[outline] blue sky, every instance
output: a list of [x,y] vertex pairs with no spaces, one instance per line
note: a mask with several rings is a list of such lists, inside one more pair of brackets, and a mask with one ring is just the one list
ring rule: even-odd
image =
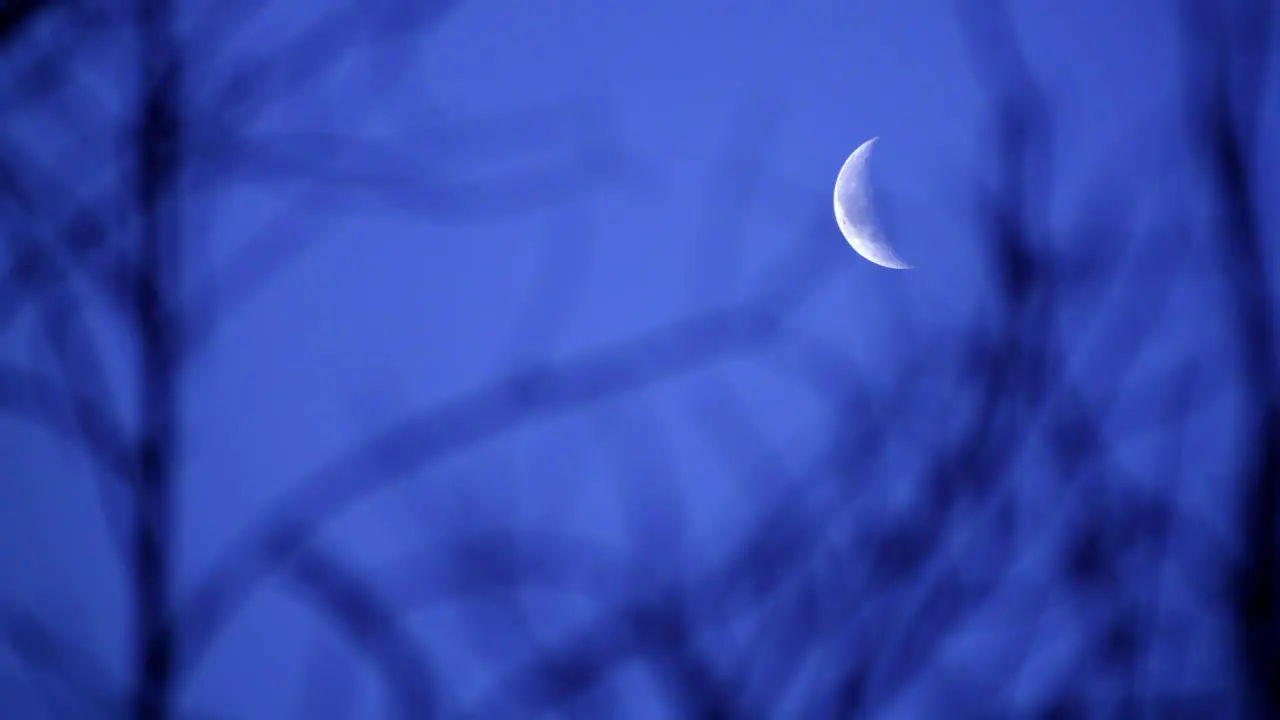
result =
[[[430,32],[413,31],[340,57],[308,83],[225,121],[282,152],[185,200],[184,286],[197,294],[213,276],[214,307],[236,292],[219,270],[247,246],[271,243],[307,250],[228,316],[184,375],[177,554],[179,590],[189,589],[276,498],[369,433],[413,411],[445,403],[532,363],[568,363],[688,317],[757,296],[780,258],[804,257],[812,280],[787,322],[835,348],[875,395],[919,371],[921,392],[959,398],[959,374],[938,356],[927,373],[912,362],[990,315],[994,281],[972,210],[974,193],[993,178],[992,97],[974,67],[951,3],[938,0],[657,3],[557,0],[541,3],[457,2]],[[787,473],[800,473],[837,432],[830,389],[777,370],[788,360],[740,355],[610,399],[528,423],[413,470],[395,489],[341,515],[320,540],[371,573],[405,551],[478,526],[563,532],[583,544],[675,578],[713,562],[776,496]],[[1162,232],[1204,203],[1181,141],[1177,30],[1167,2],[1019,2],[1013,15],[1022,47],[1049,102],[1054,132],[1049,230],[1059,247],[1123,265],[1098,236],[1077,232],[1111,203],[1130,210],[1125,232]],[[37,429],[0,417],[0,595],[6,603],[39,607],[124,678],[129,594],[85,460]],[[226,717],[288,717],[298,710],[308,652],[318,648],[355,668],[366,702],[376,702],[373,678],[281,583],[268,583],[232,621],[181,695],[184,703]],[[1221,305],[1200,246],[1173,238],[1150,256],[1188,264],[1165,319],[1143,309],[1117,311],[1119,326],[1081,331],[1066,344],[1085,386],[1134,318],[1156,324],[1133,387],[1192,356],[1211,368],[1227,363]],[[252,25],[227,24],[228,44],[209,43],[195,13],[188,101],[197,118],[217,118],[227,78],[339,4],[279,0]],[[917,271],[892,273],[862,260],[844,243],[831,216],[831,186],[847,154],[872,135],[880,137],[871,172],[883,225]],[[1195,419],[1184,470],[1207,481],[1187,490],[1209,526],[1225,523],[1214,484],[1230,460],[1233,396],[1228,389]],[[442,641],[456,689],[476,693],[489,675],[447,609],[423,610],[413,626]],[[0,122],[0,130],[72,177],[86,167],[35,114]],[[926,458],[902,439],[866,477],[867,491],[891,506]],[[698,412],[744,417],[763,437],[723,454],[698,434]],[[128,413],[129,357],[109,321],[94,320],[118,411]],[[1157,484],[1165,446],[1118,438],[1116,444],[1132,475]],[[0,334],[0,356],[13,363],[43,362],[29,326],[18,324]],[[779,458],[785,471],[747,483],[741,470],[757,450]],[[84,70],[108,97],[127,96],[110,70]],[[349,168],[358,181],[311,182],[308,168]],[[1016,476],[1031,489],[1038,474],[1034,449]],[[371,193],[368,178],[386,174],[405,189]],[[583,610],[536,598],[549,619]],[[204,159],[235,151],[213,140]],[[104,56],[130,58],[108,41]]]

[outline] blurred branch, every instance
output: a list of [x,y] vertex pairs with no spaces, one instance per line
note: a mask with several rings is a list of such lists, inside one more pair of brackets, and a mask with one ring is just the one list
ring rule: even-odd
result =
[[[104,514],[116,550],[122,550],[125,515],[119,491],[135,479],[125,424],[110,411],[111,400],[101,358],[71,279],[77,274],[87,276],[91,288],[101,290],[107,303],[119,310],[122,300],[116,277],[95,266],[97,243],[91,207],[75,208],[66,223],[47,236],[38,232],[40,189],[57,198],[66,197],[60,187],[52,189],[37,187],[52,182],[48,173],[37,172],[29,161],[21,167],[0,166],[0,179],[14,212],[16,226],[7,236],[8,267],[0,280],[0,330],[13,323],[28,306],[35,311],[39,332],[53,356],[49,373],[35,373],[14,367],[0,368],[0,412],[20,418],[82,448],[94,469]],[[44,179],[33,188],[32,178]]]
[[[503,215],[518,215],[584,195],[611,168],[601,163],[618,154],[614,149],[596,147],[577,136],[563,158],[532,169],[495,178],[462,182],[412,164],[413,158],[431,162],[424,152],[378,140],[322,133],[293,133],[241,138],[232,133],[210,138],[195,151],[220,163],[233,165],[236,173],[256,170],[269,178],[307,181],[308,188],[254,237],[244,242],[222,265],[196,280],[189,294],[189,320],[193,334],[186,349],[188,356],[197,354],[231,315],[320,242],[312,235],[284,230],[289,219],[312,212],[316,206],[333,206],[330,190],[345,189],[344,203],[362,198],[439,221],[466,222]],[[559,128],[549,124],[543,129],[554,135]]]
[[[666,672],[691,664],[679,674],[686,680],[669,685],[675,701],[684,701],[709,713],[746,712],[736,685],[732,701],[725,693],[728,680],[685,650],[687,642],[667,637],[667,644],[652,646],[656,639],[634,629],[637,619],[690,617],[700,619],[699,631],[709,631],[766,602],[804,570],[806,560],[857,495],[858,485],[849,485],[844,463],[853,458],[864,459],[863,448],[878,441],[881,420],[893,415],[893,401],[880,412],[852,413],[853,425],[831,436],[807,467],[791,474],[774,461],[738,468],[763,476],[785,475],[781,487],[767,491],[778,502],[763,504],[767,510],[719,562],[688,580],[674,578],[650,585],[556,645],[554,649],[504,674],[477,703],[476,717],[486,717],[518,698],[547,708],[585,691],[637,653],[659,664],[650,668]],[[721,428],[713,416],[704,427],[710,439],[726,437],[725,430],[735,435],[748,428]],[[739,456],[742,449],[735,443],[727,456]],[[852,389],[836,384],[841,396]],[[904,382],[892,396],[903,397]]]
[[[1012,501],[1011,489],[998,484],[1010,476],[1013,463],[1038,432],[1048,431],[1060,449],[1069,474],[1082,471],[1081,456],[1096,461],[1109,457],[1105,439],[1099,435],[1100,419],[1083,404],[1053,349],[1054,329],[1050,321],[1060,272],[1048,260],[1034,220],[1044,217],[1047,206],[1047,111],[1016,46],[1005,9],[970,3],[960,6],[977,67],[997,90],[999,136],[1002,146],[997,192],[986,204],[1002,285],[1001,307],[1011,311],[981,363],[979,406],[976,418],[950,450],[939,455],[928,486],[932,505],[920,510],[922,526],[934,529],[925,535],[923,555],[934,560],[920,569],[909,610],[893,620],[895,630],[874,646],[885,649],[870,665],[852,664],[843,678],[837,680],[839,716],[883,706],[929,663],[934,652],[1002,583],[1013,565],[1013,557],[985,558],[980,578],[957,579],[952,569],[977,560],[961,557],[953,539],[962,534],[971,538],[978,528],[995,521]],[[1163,298],[1172,284],[1165,283]]]
[[[85,83],[79,82],[84,66],[72,61],[73,54],[91,48],[106,35],[101,31],[109,27],[110,12],[95,3],[69,3],[63,0],[61,4],[72,9],[74,13],[67,21],[55,25],[48,38],[41,36],[35,40],[44,40],[28,53],[16,53],[6,58],[5,71],[0,77],[6,82],[0,83],[0,103],[17,112],[53,99],[72,82],[76,83],[77,90],[87,91],[91,97],[95,96],[97,88],[90,89]],[[58,0],[44,2],[45,8],[59,4]],[[95,120],[100,118],[90,113]]]
[[[0,188],[21,213],[16,220],[19,226],[13,230],[8,242],[13,263],[20,272],[10,274],[17,290],[31,301],[39,300],[48,290],[65,286],[71,277],[82,276],[112,310],[128,313],[130,309],[128,290],[131,271],[127,257],[111,246],[110,224],[105,214],[121,205],[111,201],[120,188],[117,184],[110,185],[104,196],[92,197],[83,202],[73,201],[75,195],[66,184],[58,180],[55,172],[12,143],[5,143],[0,150],[6,162],[0,165]],[[68,204],[69,211],[44,205],[51,200]]]
[[[0,411],[82,444],[106,475],[138,481],[136,545],[138,715],[157,718],[170,711],[168,697],[258,588],[279,571],[374,660],[407,717],[432,716],[443,703],[428,651],[402,628],[402,614],[428,602],[549,587],[597,600],[605,610],[561,643],[505,673],[476,705],[478,718],[492,717],[521,701],[544,710],[585,692],[638,656],[688,716],[730,717],[756,708],[699,647],[719,627],[753,613],[782,619],[754,628],[736,678],[754,670],[781,695],[807,671],[800,660],[856,646],[817,682],[838,716],[881,711],[934,665],[946,646],[1014,576],[1022,534],[1007,527],[1019,501],[1018,462],[1040,451],[1054,464],[1039,487],[1081,527],[1070,539],[1071,572],[1107,578],[1067,578],[1086,601],[1121,590],[1123,543],[1154,526],[1165,548],[1197,542],[1224,557],[1224,544],[1169,497],[1133,489],[1111,427],[1180,276],[1152,241],[1129,243],[1119,264],[1109,237],[1101,253],[1059,251],[1045,225],[1051,188],[1050,110],[1019,48],[1007,7],[968,1],[958,5],[974,67],[997,101],[996,185],[977,199],[999,281],[1000,317],[953,348],[930,341],[883,396],[874,393],[847,352],[782,325],[839,266],[820,255],[833,228],[825,205],[747,303],[708,312],[559,363],[535,365],[401,419],[288,486],[177,603],[172,597],[169,494],[177,477],[179,366],[204,348],[229,318],[319,241],[289,222],[306,222],[329,190],[449,222],[527,211],[580,196],[618,160],[610,142],[583,142],[578,127],[547,112],[522,116],[526,136],[568,138],[554,160],[523,173],[457,182],[433,152],[344,134],[250,132],[254,116],[343,61],[333,50],[424,28],[455,3],[347,3],[210,89],[188,84],[212,109],[191,113],[162,2],[155,1],[144,28],[143,99],[129,176],[141,240],[135,258],[114,248],[110,193],[56,214],[43,208],[71,198],[52,174],[27,157],[0,169],[0,184],[20,220],[62,217],[50,233],[15,234],[0,300],[0,328],[35,300],[67,386],[46,375],[0,366]],[[692,577],[664,577],[670,558],[650,563],[591,554],[574,540],[531,533],[473,533],[432,545],[371,579],[311,543],[327,522],[436,461],[540,421],[634,393],[723,359],[764,351],[834,410],[831,431],[806,467],[795,470],[773,451],[731,385],[713,378],[688,418],[727,470],[762,495],[780,478],[784,490],[721,559]],[[1273,303],[1250,157],[1256,150],[1271,8],[1256,0],[1232,33],[1205,2],[1188,2],[1188,32],[1213,67],[1199,86],[1206,156],[1224,203],[1222,254],[1227,263],[1254,423],[1243,522],[1248,555],[1239,568],[1239,645],[1258,688],[1280,687],[1280,569],[1275,544],[1280,486],[1280,385]],[[302,195],[223,263],[181,289],[172,274],[180,231],[169,213],[183,165],[194,156],[214,178],[303,182]],[[76,361],[87,334],[69,294],[77,272],[127,312],[140,346],[142,431],[135,443],[104,406],[108,398]],[[920,387],[919,376],[960,357],[970,364],[976,409],[957,432],[936,430],[937,447],[908,432],[912,407],[935,429],[942,403]],[[895,516],[870,512],[875,472],[900,440],[931,460],[918,480],[923,499]],[[613,449],[637,485],[671,480],[663,429],[642,407],[614,429],[646,443]],[[566,321],[584,257],[547,254],[543,289],[521,319],[552,332]],[[677,539],[680,493],[629,496],[633,534]],[[6,637],[34,664],[78,674],[61,639],[24,620],[10,624]],[[214,28],[191,60],[218,60],[238,19],[259,11],[246,2],[210,3],[197,16]],[[1068,354],[1060,314],[1079,295],[1097,298],[1083,322],[1105,338],[1099,353]],[[1130,618],[1098,622],[1086,653],[1130,653]],[[815,559],[847,525],[857,538],[840,567],[819,572]],[[759,174],[750,162],[727,162],[730,193],[751,197]],[[1104,398],[1088,393],[1071,361],[1083,358],[1105,366]],[[716,252],[696,256],[690,276],[697,287],[713,280]],[[1149,425],[1184,422],[1199,394],[1176,413],[1154,407]],[[1060,693],[1057,710],[1082,712],[1090,704],[1073,690]],[[29,1],[0,9],[0,44],[11,13],[38,11]],[[1112,501],[1105,488],[1123,500],[1123,519],[1092,511]],[[738,145],[767,132],[771,117],[759,116]],[[753,656],[786,649],[788,667]],[[441,154],[467,143],[441,131]],[[1053,523],[1043,522],[1023,533],[1046,538]],[[1161,381],[1176,387],[1188,371],[1182,366]],[[733,231],[701,247],[741,241]],[[836,606],[815,617],[818,596]],[[1101,229],[1118,242],[1127,227]],[[1139,267],[1156,279],[1139,283]]]
[[168,624],[174,597],[176,499],[179,479],[181,391],[178,372],[183,330],[176,292],[186,243],[181,218],[185,126],[183,112],[185,62],[175,31],[176,4],[171,0],[142,0],[134,6],[133,25],[138,38],[132,64],[139,90],[126,146],[136,166],[131,188],[132,208],[139,219],[129,290],[129,328],[135,339],[137,383],[134,399],[138,420],[135,447],[137,470],[133,495],[134,511],[130,539],[131,590],[133,594],[131,634],[134,690],[132,712],[138,720],[163,720],[174,713],[179,687],[176,665],[182,630]]
[[[740,313],[716,312],[652,333],[573,362],[517,373],[489,386],[435,408],[408,417],[353,448],[323,470],[294,484],[194,590],[185,604],[183,626],[190,629],[188,663],[198,656],[212,633],[225,622],[227,613],[279,563],[303,547],[316,528],[335,514],[397,482],[411,470],[507,432],[526,423],[647,386],[721,358],[761,346],[770,340],[770,333]],[[372,467],[384,469],[376,476],[367,474]]]
[[41,676],[52,679],[72,696],[83,702],[79,711],[87,709],[104,717],[116,717],[123,708],[120,695],[114,688],[117,684],[104,667],[73,639],[62,634],[54,627],[29,614],[6,611],[0,617],[0,630],[8,644],[29,667]]
[[330,554],[308,549],[293,559],[288,576],[339,630],[345,633],[350,642],[365,651],[387,681],[403,718],[410,720],[439,716],[436,686],[428,654],[402,627],[399,613],[362,580],[360,574]]
[[29,24],[33,23],[42,14],[52,9],[57,4],[56,0],[8,0],[4,5],[0,6],[0,47],[21,34]]
[[[340,48],[348,52],[360,46],[361,41],[386,39],[390,31],[397,33],[422,33],[440,21],[457,4],[452,0],[431,0],[413,3],[402,0],[367,2],[344,0],[344,5],[323,15],[295,36],[275,44],[266,55],[239,67],[219,88],[196,88],[199,97],[209,97],[213,116],[226,121],[249,121],[270,102],[278,102],[304,87],[340,62],[345,53],[334,52]],[[228,13],[238,8],[241,14],[246,12],[243,2],[209,3],[201,23],[217,29],[213,13]],[[223,39],[211,34],[210,45],[200,59],[213,63],[217,62]]]
[[17,258],[9,270],[14,282],[10,285],[14,306],[0,310],[16,314],[22,302],[35,299],[40,335],[53,355],[49,371],[39,373],[13,366],[0,365],[0,413],[31,424],[81,449],[93,470],[110,540],[123,559],[126,516],[121,490],[127,489],[136,478],[130,438],[124,422],[111,411],[111,396],[97,348],[69,288],[58,287],[58,272],[47,265],[48,260],[38,255]]
[[449,179],[409,163],[416,157],[427,161],[420,151],[378,140],[315,132],[292,132],[239,138],[225,137],[202,151],[233,163],[239,172],[252,172],[265,179],[314,178],[382,204],[445,221],[471,221],[500,214],[520,214],[581,194],[589,179],[599,176],[591,155],[581,150],[570,154],[571,159],[529,171],[510,173],[504,178],[464,181]]
[[1047,216],[1051,160],[1049,138],[1051,123],[1048,105],[1020,48],[1007,3],[956,0],[957,15],[972,65],[996,106],[997,138],[999,145],[996,195],[999,211],[989,218],[994,221],[990,235],[993,241],[1004,290],[1012,301],[1007,306],[1018,311],[1034,282],[1032,252],[1040,243],[1034,242],[1045,229],[1034,226],[1036,220]]
[[1227,271],[1243,381],[1248,398],[1245,421],[1249,438],[1239,476],[1242,483],[1238,519],[1245,551],[1233,574],[1236,645],[1256,712],[1269,716],[1280,714],[1280,538],[1280,345],[1277,341],[1274,291],[1265,250],[1254,164],[1275,26],[1272,2],[1253,0],[1219,3],[1185,0],[1181,5],[1193,124],[1207,174],[1213,180],[1221,212],[1216,247]]
[[629,568],[611,553],[605,553],[581,536],[547,531],[472,531],[440,539],[431,538],[419,550],[405,554],[375,573],[382,595],[395,599],[398,613],[411,613],[445,602],[492,595],[524,588],[543,589],[595,597],[621,597],[629,587],[642,587],[652,583],[653,578]]
[[[132,476],[128,441],[117,422],[95,400],[61,389],[45,375],[7,366],[0,366],[0,412],[23,419],[65,440],[82,445],[100,472],[115,481],[127,483]],[[68,418],[58,411],[64,404],[71,407],[72,417]]]
[[822,284],[820,280],[832,273],[832,264],[812,262],[812,250],[802,244],[777,268],[757,300],[737,310],[720,310],[702,314],[571,361],[515,373],[495,383],[434,408],[410,416],[362,442],[318,472],[295,483],[214,566],[183,603],[178,622],[191,632],[182,664],[193,664],[229,615],[282,561],[305,546],[314,531],[338,512],[400,481],[409,471],[508,432],[527,423],[636,390],[730,356],[759,349],[775,341],[777,321]]
[[[563,705],[579,697],[600,684],[632,656],[640,656],[669,690],[669,700],[675,703],[680,717],[725,718],[745,717],[729,687],[701,656],[690,637],[691,629],[683,607],[670,598],[627,605],[619,612],[607,613],[553,649],[541,653],[531,662],[501,676],[485,694],[472,705],[466,717],[495,718],[546,711]],[[519,703],[519,712],[509,711],[513,703]]]

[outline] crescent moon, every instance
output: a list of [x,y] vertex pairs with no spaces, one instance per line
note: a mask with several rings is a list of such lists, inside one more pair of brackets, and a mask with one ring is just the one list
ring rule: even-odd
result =
[[837,177],[834,192],[834,209],[837,222],[841,232],[852,248],[868,261],[889,269],[911,269],[911,265],[904,262],[884,239],[876,222],[872,208],[867,168],[873,146],[878,138],[874,137],[862,144],[846,159]]

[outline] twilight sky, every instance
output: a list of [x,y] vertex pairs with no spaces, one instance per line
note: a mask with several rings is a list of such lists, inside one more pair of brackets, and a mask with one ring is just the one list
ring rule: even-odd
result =
[[[832,350],[833,378],[853,374],[881,401],[905,381],[939,410],[895,422],[862,477],[871,505],[903,503],[928,456],[912,438],[959,421],[968,407],[954,339],[994,318],[994,277],[973,204],[996,174],[991,88],[977,71],[951,2],[939,0],[604,2],[446,2],[436,24],[396,36],[404,17],[375,30],[349,19],[277,74],[252,66],[344,3],[275,0],[254,15],[250,3],[197,3],[183,15],[193,164],[219,168],[212,184],[194,174],[183,207],[183,292],[226,316],[185,369],[181,414],[177,584],[185,592],[289,490],[395,419],[467,396],[522,368],[569,366],[601,356],[641,365],[662,359],[625,353],[684,318],[758,299],[782,267],[800,267],[798,289],[778,312],[803,337]],[[787,353],[741,352],[594,402],[537,417],[415,466],[386,491],[340,514],[317,541],[372,575],[467,531],[512,527],[671,581],[714,564],[842,432],[836,389],[800,376]],[[1109,353],[1140,325],[1151,330],[1127,380],[1140,415],[1145,379],[1160,379],[1191,357],[1211,368],[1228,365],[1221,298],[1202,241],[1172,231],[1208,213],[1183,138],[1176,25],[1163,0],[1014,2],[1017,36],[1048,103],[1053,131],[1047,234],[1061,251],[1128,268],[1127,252],[1090,223],[1169,238],[1137,249],[1140,266],[1179,277],[1166,307],[1144,307],[1142,297],[1086,297],[1064,311],[1065,345],[1058,353],[1092,400],[1107,400]],[[87,646],[118,682],[125,678],[129,592],[91,468],[69,445],[29,425],[0,415],[0,597],[7,606],[34,607]],[[228,718],[306,717],[306,690],[329,672],[328,692],[380,704],[373,675],[283,582],[268,581],[229,622],[181,694],[184,706]],[[66,92],[65,113],[33,111],[0,117],[0,139],[42,159],[57,176],[106,186],[110,124],[128,104],[129,49],[110,37],[77,50],[85,89]],[[1220,484],[1231,457],[1238,387],[1212,390],[1185,435],[1183,503],[1214,533],[1226,532]],[[917,270],[893,273],[862,260],[843,242],[831,213],[831,189],[844,157],[870,136],[880,136],[871,170],[879,214],[891,240]],[[445,603],[425,603],[411,615],[461,698],[482,692],[494,669]],[[117,326],[89,309],[115,410],[130,418],[131,361]],[[1115,427],[1115,451],[1130,475],[1158,489],[1167,446]],[[0,359],[34,369],[49,362],[30,321],[0,326]],[[546,635],[588,612],[589,604],[537,595],[526,599]],[[35,718],[39,707],[14,658],[0,651],[1,695]],[[1031,447],[1011,472],[1035,508],[1055,503],[1036,486],[1044,451]],[[746,430],[725,449],[701,434],[706,416]],[[243,279],[287,254],[287,267],[248,295]],[[0,56],[0,87],[11,88],[23,45]],[[1101,326],[1087,322],[1092,302],[1117,303]],[[1053,674],[1052,658],[1026,679]],[[73,142],[67,122],[90,130]],[[919,710],[909,693],[897,712]]]

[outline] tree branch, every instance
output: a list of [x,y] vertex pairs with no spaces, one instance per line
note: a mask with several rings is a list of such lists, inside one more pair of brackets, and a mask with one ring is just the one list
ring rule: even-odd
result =
[[358,573],[330,554],[310,549],[296,558],[287,575],[310,601],[345,634],[350,642],[365,651],[384,677],[404,719],[412,720],[441,716],[431,662],[426,651],[402,628],[401,617],[377,592],[363,581]]

